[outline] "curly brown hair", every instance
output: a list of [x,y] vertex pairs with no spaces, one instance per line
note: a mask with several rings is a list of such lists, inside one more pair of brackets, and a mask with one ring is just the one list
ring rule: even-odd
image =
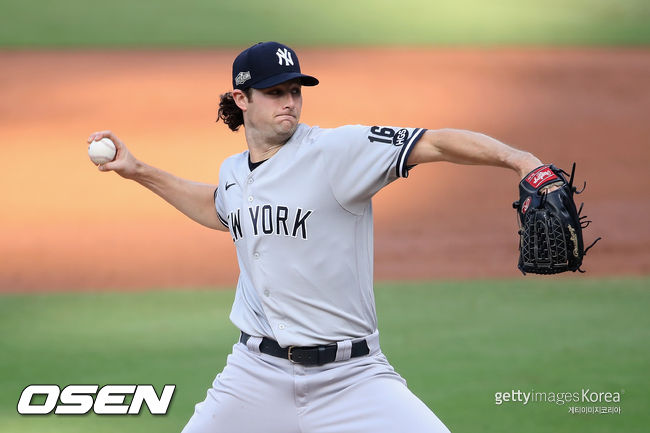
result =
[[[219,105],[217,116],[217,123],[220,119],[233,131],[237,131],[244,123],[243,112],[236,104],[233,98],[232,92],[228,92],[221,95]],[[251,100],[251,93],[250,89],[245,89],[244,92],[248,100]]]

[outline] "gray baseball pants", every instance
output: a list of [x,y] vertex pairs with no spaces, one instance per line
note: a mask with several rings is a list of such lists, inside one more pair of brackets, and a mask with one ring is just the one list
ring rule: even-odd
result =
[[322,366],[304,366],[259,352],[259,338],[251,337],[246,344],[236,343],[224,369],[216,378],[207,393],[206,399],[195,406],[195,411],[182,433],[394,433],[402,432],[417,433],[450,433],[433,412],[408,389],[403,378],[396,373],[380,350],[378,332],[366,338],[370,349],[369,356],[336,361]]

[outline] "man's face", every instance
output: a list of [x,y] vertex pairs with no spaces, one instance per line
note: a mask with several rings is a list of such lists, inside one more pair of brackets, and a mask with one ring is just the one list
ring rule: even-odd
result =
[[273,141],[279,141],[284,142],[289,139],[296,129],[301,115],[302,103],[301,86],[299,80],[295,79],[264,89],[252,89],[251,98],[243,101],[244,107],[240,106],[244,111],[246,129],[252,129]]

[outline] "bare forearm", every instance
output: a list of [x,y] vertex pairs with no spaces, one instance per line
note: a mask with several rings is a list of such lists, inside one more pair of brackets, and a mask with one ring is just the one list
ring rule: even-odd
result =
[[214,192],[217,186],[183,179],[172,174],[138,161],[135,172],[131,179],[144,186],[162,198],[191,219],[207,227],[221,230],[226,229],[218,220],[214,206]]
[[409,157],[408,164],[417,164],[438,161],[445,161],[460,164],[465,164],[495,166],[508,168],[517,172],[520,178],[538,166],[542,165],[541,161],[531,153],[514,148],[484,134],[464,130],[448,129],[429,130],[417,144]]
[[88,139],[87,143],[106,137],[110,138],[116,146],[117,153],[113,161],[98,165],[98,169],[103,172],[113,171],[124,178],[134,180],[154,192],[191,219],[207,227],[225,231],[229,230],[218,220],[214,206],[214,193],[216,185],[205,184],[182,179],[164,171],[146,164],[134,157],[122,141],[111,131],[93,132]]

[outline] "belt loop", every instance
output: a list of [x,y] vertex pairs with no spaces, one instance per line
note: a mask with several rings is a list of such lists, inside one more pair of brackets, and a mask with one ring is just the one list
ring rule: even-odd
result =
[[380,350],[379,333],[377,330],[365,338],[366,341],[370,350],[370,354],[373,355],[379,352]]
[[351,359],[352,340],[343,340],[345,341],[340,341],[336,343],[337,345],[337,349],[335,361],[343,361]]
[[251,336],[246,343],[247,348],[251,351],[256,353],[260,353],[260,345],[262,341],[262,337]]

